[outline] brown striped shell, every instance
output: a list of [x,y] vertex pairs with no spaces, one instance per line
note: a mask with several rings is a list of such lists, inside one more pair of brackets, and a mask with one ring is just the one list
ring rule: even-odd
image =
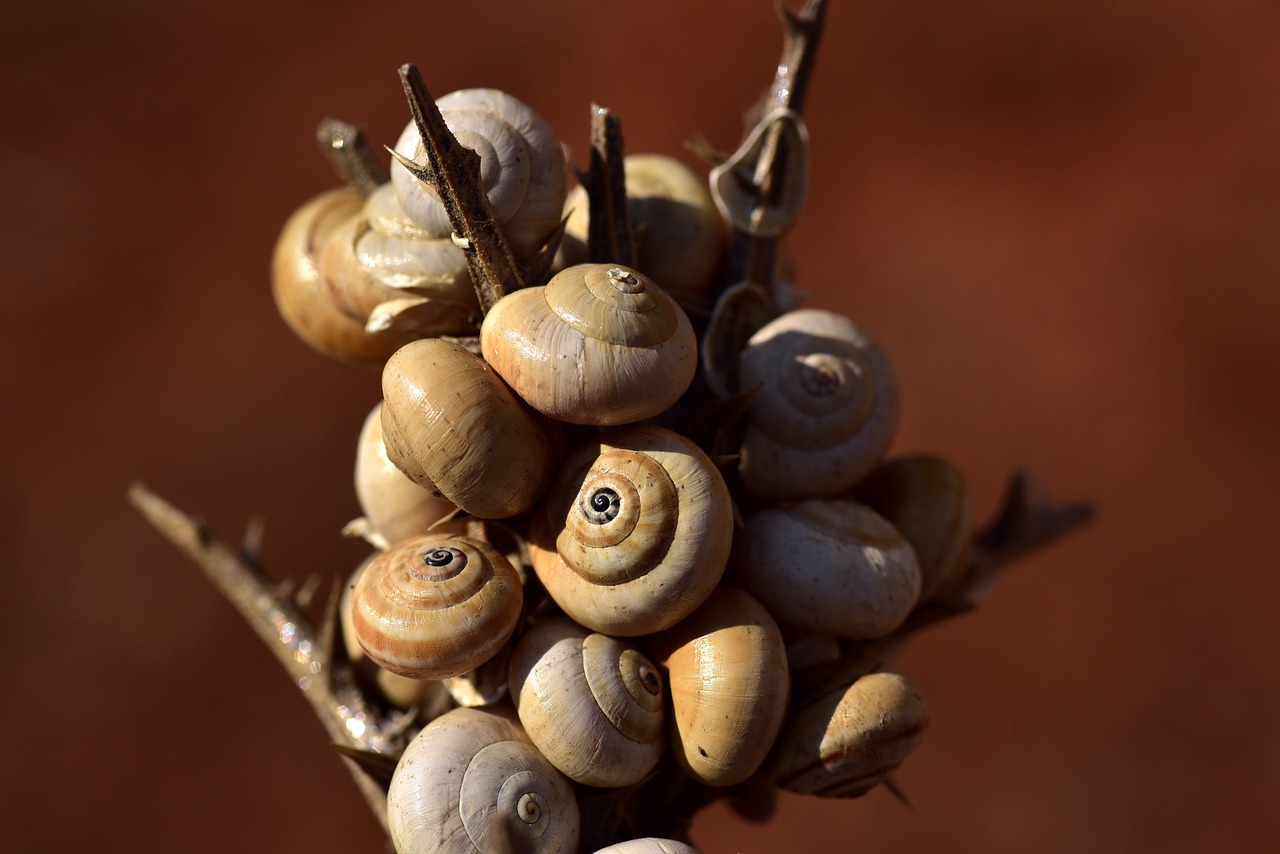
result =
[[560,617],[537,624],[522,636],[512,655],[509,683],[513,701],[526,732],[550,762],[572,779],[590,786],[615,787],[637,783],[655,767],[666,747],[664,682],[660,672],[635,646],[583,628]]
[[353,595],[352,631],[372,660],[387,670],[414,678],[439,680],[467,673],[493,657],[512,635],[521,611],[523,590],[516,572],[504,556],[485,543],[459,536],[431,535],[407,539],[378,555],[362,573]]
[[486,316],[481,329],[481,345],[485,360],[530,406],[559,421],[600,426],[631,423],[661,414],[679,399],[691,383],[696,369],[696,339],[684,311],[644,274],[620,265],[578,265],[558,273],[545,287],[523,289],[503,297]]
[[517,854],[576,854],[581,824],[576,799],[568,781],[538,752],[509,708],[490,707],[454,709],[430,722],[406,748],[397,765],[387,795],[388,825],[397,854],[490,854],[499,850]]
[[754,494],[775,501],[834,496],[849,490],[881,460],[893,438],[899,414],[897,386],[888,361],[873,340],[845,317],[828,311],[809,309],[790,312],[768,323],[751,337],[740,359],[741,390],[758,388],[750,403],[739,465],[744,486]]
[[651,640],[651,649],[668,670],[668,681],[673,705],[672,748],[678,761],[692,777],[708,786],[729,786],[747,779],[760,767],[776,738],[786,714],[790,682],[784,641],[776,622],[761,603],[741,589],[721,585],[692,616]]
[[813,499],[781,508],[768,508],[749,514],[732,560],[733,578],[760,599],[782,624],[850,639],[880,637],[900,626],[920,598],[921,576],[913,549],[899,532],[875,512],[853,501]]
[[912,681],[899,673],[881,672],[864,675],[848,686],[831,691],[794,713],[780,736],[770,770],[780,787],[794,792],[829,797],[857,797],[879,783],[919,746],[929,722],[928,709]]
[[415,482],[440,494],[474,517],[490,519],[510,517],[529,509],[541,495],[552,469],[555,445],[538,415],[528,410],[484,361],[457,344],[439,339],[423,339],[409,343],[394,354],[383,370],[382,434],[389,459]]
[[595,631],[618,636],[638,636],[670,627],[696,609],[720,581],[728,557],[733,531],[732,505],[726,485],[715,466],[693,442],[663,427],[637,426],[603,431],[568,456],[542,507],[536,510],[530,524],[530,553],[535,572],[556,603],[575,621]]

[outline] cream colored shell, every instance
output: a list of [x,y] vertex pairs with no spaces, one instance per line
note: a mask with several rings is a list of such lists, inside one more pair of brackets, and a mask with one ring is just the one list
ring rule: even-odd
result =
[[492,658],[510,638],[520,615],[524,592],[515,570],[501,554],[485,543],[464,537],[432,535],[404,540],[373,559],[358,580],[353,594],[352,631],[364,650],[380,667],[411,678],[439,680],[467,673]]
[[[550,126],[527,105],[510,95],[495,89],[469,89],[452,92],[436,100],[442,117],[461,145],[476,152],[480,158],[480,182],[487,195],[495,219],[517,257],[526,258],[534,256],[560,221],[565,189],[564,158],[561,146]],[[437,193],[393,160],[390,177],[398,200],[411,221],[432,237],[448,237],[453,231]],[[396,144],[396,151],[423,166],[427,161],[416,124],[410,120]]]
[[[378,403],[364,420],[358,441],[354,479],[355,494],[364,516],[358,531],[368,541],[381,549],[408,537],[427,534],[438,521],[456,510],[456,506],[414,482],[389,460],[382,437],[381,420],[382,403]],[[449,533],[462,533],[463,525],[459,524],[440,532]]]
[[925,455],[915,455],[888,461],[873,472],[859,484],[858,493],[861,499],[892,523],[911,544],[918,558],[923,578],[921,600],[927,600],[945,594],[967,567],[973,537],[971,504],[963,476],[955,467],[941,458]]
[[526,408],[485,362],[458,344],[438,339],[423,339],[409,343],[394,354],[383,370],[382,434],[389,459],[415,482],[438,493],[475,517],[490,519],[510,517],[529,509],[540,497],[550,475],[554,452],[553,442],[537,415]]
[[392,777],[387,802],[389,828],[397,854],[487,854],[504,850],[519,854],[574,854],[578,848],[580,818],[571,784],[533,747],[511,710],[497,707],[455,709],[428,724],[403,752]]
[[739,465],[744,486],[754,494],[775,501],[834,496],[850,489],[878,463],[892,442],[898,419],[898,392],[890,366],[877,345],[848,319],[828,311],[810,309],[788,312],[753,334],[741,356],[740,377],[742,390],[759,387],[750,403]]
[[274,249],[271,271],[272,291],[279,313],[293,332],[307,344],[326,356],[349,365],[378,370],[395,350],[410,338],[405,335],[370,335],[362,323],[350,316],[335,302],[331,285],[321,271],[319,261],[323,247],[334,232],[355,218],[363,202],[356,190],[344,188],[323,193],[299,208],[286,222]]
[[553,765],[576,782],[599,787],[616,787],[637,783],[655,767],[666,747],[664,681],[659,670],[633,645],[584,629],[567,619],[559,618],[537,624],[521,637],[512,655],[509,683],[513,702],[529,737]]
[[681,397],[692,381],[697,364],[695,335],[683,310],[645,275],[618,265],[581,265],[559,272],[545,287],[524,289],[505,296],[486,316],[480,332],[483,357],[529,405],[554,419],[565,422],[603,426],[631,423],[662,414]]
[[814,499],[779,509],[762,509],[749,515],[732,561],[733,578],[758,597],[783,624],[852,640],[883,636],[899,626],[918,602],[922,577],[912,547],[892,525],[865,506],[852,501]]
[[319,260],[335,301],[346,313],[365,324],[370,334],[392,331],[421,336],[473,334],[481,312],[463,251],[447,236],[434,238],[408,220],[387,183],[370,194],[359,214],[339,226],[325,243]]
[[728,786],[744,781],[760,767],[776,738],[786,714],[789,695],[789,673],[784,642],[776,622],[762,604],[741,589],[721,585],[695,614],[651,641],[653,653],[667,668],[673,709],[672,748],[679,763],[696,780],[710,786]]
[[572,619],[594,631],[617,636],[637,636],[668,628],[695,610],[708,597],[724,573],[733,534],[732,502],[722,477],[706,455],[689,440],[665,428],[636,426],[603,431],[568,456],[542,507],[531,518],[529,547],[534,570],[553,599]]
[[686,844],[675,840],[648,837],[615,844],[602,849],[598,849],[594,854],[701,854],[697,850]]
[[[676,299],[707,297],[718,283],[716,277],[725,258],[727,237],[724,222],[712,198],[705,179],[675,158],[656,154],[639,154],[625,156],[625,179],[628,215],[636,251],[635,266]],[[562,250],[566,265],[586,263],[590,204],[585,187],[579,185],[570,192],[565,202],[567,218]]]
[[899,673],[882,672],[865,675],[848,686],[829,692],[793,714],[780,736],[770,770],[780,787],[794,792],[829,797],[857,797],[879,783],[919,746],[929,723],[928,709],[912,681]]

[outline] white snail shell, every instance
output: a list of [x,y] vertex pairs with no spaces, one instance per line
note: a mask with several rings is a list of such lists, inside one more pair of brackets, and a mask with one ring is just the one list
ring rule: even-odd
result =
[[521,611],[524,590],[511,563],[488,544],[465,537],[430,535],[403,541],[375,557],[359,578],[353,596],[352,631],[372,660],[387,670],[414,678],[439,680],[467,673],[492,658],[512,635]]
[[690,775],[707,786],[727,786],[742,782],[757,771],[771,748],[786,716],[790,682],[784,641],[776,622],[762,604],[742,590],[721,585],[693,615],[650,641],[655,655],[667,668],[673,709],[672,744],[676,758]]
[[578,265],[557,273],[545,287],[527,288],[507,295],[486,315],[480,331],[484,358],[531,407],[559,421],[602,426],[631,423],[658,415],[670,408],[691,384],[696,368],[696,339],[685,312],[650,279],[629,267],[603,265]]
[[615,844],[602,849],[598,849],[594,854],[701,854],[697,850],[686,844],[675,840],[648,837]]
[[668,628],[695,610],[710,595],[724,572],[733,534],[732,503],[726,486],[716,467],[694,443],[663,427],[635,426],[604,431],[571,454],[530,524],[530,554],[534,569],[549,594],[572,619],[595,631],[618,636],[637,636]]
[[[354,479],[356,497],[365,517],[359,532],[374,545],[383,548],[412,536],[427,534],[438,521],[457,509],[455,505],[414,482],[389,460],[382,437],[381,420],[382,403],[378,403],[364,420],[358,441]],[[461,533],[464,526],[460,523],[440,532]]]
[[509,709],[493,707],[455,709],[429,723],[407,747],[396,768],[388,793],[388,818],[392,839],[398,854],[480,854],[504,850],[533,854],[576,853],[580,830],[577,802],[568,781],[536,750]]
[[779,738],[770,769],[779,786],[792,792],[829,797],[857,797],[877,784],[919,746],[929,722],[928,709],[911,680],[899,673],[883,672],[864,675],[850,685],[829,692],[793,714]]
[[[560,220],[565,190],[564,162],[561,146],[550,126],[527,105],[510,95],[495,89],[466,89],[447,94],[436,101],[442,116],[459,143],[480,155],[480,182],[488,196],[493,213],[516,257],[527,258],[535,254]],[[453,231],[437,194],[398,163],[392,162],[391,177],[398,200],[411,221],[432,237],[448,237]],[[397,152],[421,165],[427,161],[416,124],[410,120],[395,146]]]
[[743,391],[759,386],[748,408],[749,421],[741,450],[740,470],[745,487],[754,494],[776,501],[833,496],[849,490],[878,463],[890,445],[896,428],[899,408],[896,383],[886,357],[868,335],[843,316],[823,310],[809,309],[786,313],[753,334],[741,356],[740,377]]
[[913,549],[891,524],[863,505],[848,500],[814,499],[779,509],[762,509],[749,515],[732,561],[734,579],[758,597],[783,624],[851,639],[879,637],[900,626],[920,598],[921,575]]
[[598,633],[592,633],[562,617],[537,624],[522,636],[512,655],[509,683],[513,700],[526,732],[548,760],[571,779],[590,786],[615,787],[637,783],[656,766],[666,746],[664,681],[658,668],[633,646]]

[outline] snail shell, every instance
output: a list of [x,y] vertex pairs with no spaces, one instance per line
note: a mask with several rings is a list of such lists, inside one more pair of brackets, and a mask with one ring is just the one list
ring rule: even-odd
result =
[[[452,503],[439,497],[410,479],[389,460],[382,437],[381,418],[382,403],[378,403],[363,422],[358,442],[354,479],[356,496],[364,516],[358,532],[379,549],[412,536],[428,534],[434,523],[458,509]],[[461,533],[462,524],[440,532]]]
[[524,590],[514,569],[502,555],[485,543],[459,536],[430,535],[405,540],[375,557],[360,576],[353,594],[352,632],[371,659],[386,670],[414,678],[439,680],[468,673],[494,656],[513,633],[521,611]]
[[388,360],[383,373],[382,431],[388,458],[413,481],[440,494],[471,515],[487,519],[506,518],[528,510],[540,496],[549,477],[554,455],[554,443],[538,417],[528,410],[483,360],[457,344],[439,339],[421,339],[404,346]]
[[881,637],[901,625],[920,597],[921,575],[912,547],[893,526],[873,511],[852,501],[814,499],[779,509],[758,510],[747,517],[740,545],[733,554],[733,578],[758,597],[783,624],[849,639]]
[[850,685],[827,693],[793,714],[778,740],[771,768],[779,786],[792,792],[829,797],[857,797],[876,785],[918,747],[929,722],[928,709],[912,681],[899,673],[883,672],[864,675]]
[[598,849],[594,854],[701,854],[697,850],[686,844],[675,840],[648,837],[615,844],[602,849]]
[[320,268],[320,255],[330,236],[345,223],[354,219],[361,207],[361,197],[354,189],[344,188],[323,193],[300,208],[286,222],[274,250],[272,264],[272,289],[277,308],[288,326],[309,346],[326,356],[349,365],[373,369],[379,368],[399,346],[409,339],[402,335],[375,336],[366,332],[363,324],[346,313],[334,302],[331,288]]
[[[716,277],[725,256],[726,229],[705,180],[677,159],[663,154],[627,155],[624,162],[628,216],[633,232],[636,251],[636,267],[659,284],[670,295],[680,301],[701,298],[705,302],[717,283]],[[570,192],[565,202],[567,219],[562,249],[567,265],[587,262],[588,218],[588,197],[585,187],[579,185]]]
[[691,384],[696,367],[696,339],[684,311],[645,275],[620,265],[578,265],[557,273],[545,287],[528,288],[506,295],[486,316],[480,332],[483,357],[532,408],[560,421],[601,426],[630,423],[659,415],[671,407]]
[[689,774],[707,786],[728,786],[744,781],[760,767],[776,738],[786,714],[789,695],[789,673],[784,642],[776,622],[762,604],[742,590],[721,585],[692,616],[652,640],[652,650],[667,668],[673,709],[672,745],[676,758]]
[[742,390],[760,386],[750,403],[748,425],[741,449],[740,470],[745,487],[754,494],[776,501],[833,496],[849,490],[878,463],[892,441],[898,418],[898,392],[890,366],[877,345],[848,319],[828,311],[808,309],[786,313],[754,333],[742,354],[740,372]]
[[706,455],[692,442],[666,428],[637,426],[604,431],[569,455],[544,504],[531,518],[529,550],[534,570],[552,598],[573,619],[592,630],[615,636],[637,636],[668,628],[695,610],[711,593],[725,569],[733,534],[732,502],[722,477]]
[[634,647],[605,635],[592,633],[561,617],[535,625],[518,642],[512,656],[509,683],[516,709],[528,735],[552,764],[576,782],[599,787],[615,787],[637,783],[656,766],[666,745],[665,720],[665,691],[659,669]]
[[[493,215],[517,258],[533,257],[560,222],[565,189],[564,160],[561,146],[550,126],[527,105],[510,95],[495,89],[465,89],[448,94],[436,101],[442,117],[461,145],[474,151],[480,156],[480,182],[488,196]],[[391,177],[397,199],[410,220],[432,237],[449,237],[453,229],[436,192],[397,162],[392,162]],[[410,120],[396,144],[396,151],[421,165],[428,161],[415,122]]]
[[510,710],[501,707],[457,708],[432,721],[416,736],[401,756],[391,781],[387,803],[390,833],[398,854],[489,854],[496,851],[511,851],[520,854],[573,854],[577,849],[580,829],[578,806],[569,782],[537,751]]
[[420,337],[450,334],[473,334],[480,310],[463,251],[447,237],[431,237],[407,219],[387,182],[375,190],[366,201],[360,213],[336,228],[324,245],[319,263],[332,292],[332,299],[350,316],[362,322],[370,333],[392,330]]
[[859,497],[896,527],[911,544],[918,558],[923,578],[921,600],[927,600],[943,594],[951,587],[966,567],[972,543],[972,513],[968,492],[962,475],[954,466],[939,457],[916,455],[888,461],[870,474],[858,486]]

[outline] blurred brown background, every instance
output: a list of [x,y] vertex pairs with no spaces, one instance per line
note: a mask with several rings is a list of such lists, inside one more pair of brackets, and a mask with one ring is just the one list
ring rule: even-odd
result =
[[[852,803],[786,799],[772,824],[750,827],[715,807],[695,827],[706,854],[844,849],[872,852],[1262,851],[1280,847],[1280,731],[1273,615],[1280,585],[1274,533],[1280,291],[1280,7],[1266,0],[834,2],[806,114],[814,145],[810,203],[789,240],[810,305],[845,311],[879,338],[897,367],[906,403],[898,450],[942,452],[965,470],[984,518],[1012,467],[1027,466],[1058,497],[1093,497],[1101,514],[1090,530],[1017,567],[975,614],[924,635],[901,662],[921,684],[935,715],[930,737],[898,777],[917,807],[911,814],[881,790]],[[533,104],[584,160],[589,103],[599,100],[622,116],[630,151],[677,152],[694,135],[730,149],[740,137],[742,113],[772,77],[781,35],[768,2],[259,4],[252,10],[128,1],[108,4],[27,3],[7,10],[0,53],[0,155],[4,416],[2,547],[11,652],[0,665],[5,751],[0,850],[382,851],[380,833],[301,698],[213,587],[124,504],[126,484],[139,477],[234,540],[254,514],[266,517],[265,564],[274,575],[344,574],[364,552],[336,532],[357,510],[349,481],[355,436],[379,384],[309,353],[276,318],[266,279],[271,244],[290,210],[335,182],[310,138],[325,114],[365,123],[375,142],[392,142],[408,116],[394,70],[414,60],[435,94],[475,84],[507,88]]]

